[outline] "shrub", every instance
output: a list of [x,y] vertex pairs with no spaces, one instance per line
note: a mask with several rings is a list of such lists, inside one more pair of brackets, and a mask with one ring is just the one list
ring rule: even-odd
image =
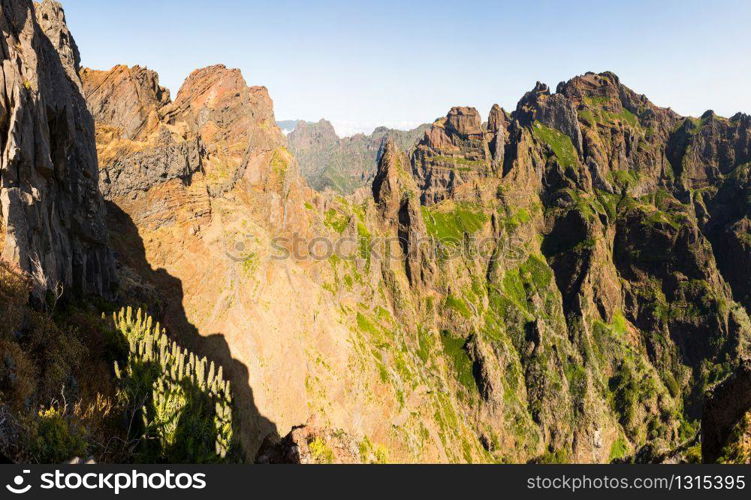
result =
[[315,463],[320,464],[330,464],[334,462],[334,455],[331,449],[320,437],[316,437],[315,439],[308,443],[309,451],[310,449],[311,456]]
[[54,405],[38,412],[38,417],[35,422],[35,427],[32,431],[34,435],[31,447],[33,458],[40,463],[60,463],[77,456],[85,456],[87,449],[87,443],[83,436],[81,431],[75,423],[66,413],[65,407],[62,409],[58,406]]
[[130,307],[112,315],[115,327],[123,334],[129,345],[128,359],[123,367],[115,361],[115,374],[121,383],[120,396],[133,415],[140,414],[141,422],[138,439],[142,446],[141,453],[150,459],[197,463],[217,461],[226,458],[232,441],[232,419],[230,383],[224,379],[222,369],[169,340],[164,330],[140,309],[134,314]]

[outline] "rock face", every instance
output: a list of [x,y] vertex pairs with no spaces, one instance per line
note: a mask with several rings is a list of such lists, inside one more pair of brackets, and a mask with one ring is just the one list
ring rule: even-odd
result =
[[[494,105],[485,124],[474,108],[457,107],[428,127],[414,149],[389,136],[373,149],[373,185],[346,197],[312,191],[306,185],[276,123],[267,89],[248,85],[240,72],[220,65],[196,70],[173,99],[148,68],[118,66],[109,71],[78,70],[78,52],[57,3],[0,0],[3,62],[0,108],[0,201],[2,258],[47,282],[84,293],[111,294],[118,280],[117,302],[146,306],[183,345],[220,366],[233,387],[235,434],[247,462],[585,462],[682,460],[701,427],[705,461],[748,461],[751,418],[749,397],[751,228],[751,118],[740,113],[727,120],[709,111],[699,118],[682,117],[625,87],[613,73],[588,73],[559,84],[555,93],[539,82],[510,114]],[[312,145],[332,139],[324,128]]]
[[[101,168],[100,188],[109,204],[108,224],[121,278],[120,301],[146,304],[185,344],[222,365],[237,390],[239,435],[250,458],[266,434],[276,429],[256,408],[267,397],[261,392],[252,393],[248,384],[248,371],[255,353],[239,348],[251,340],[248,334],[250,317],[259,327],[265,320],[253,311],[266,307],[254,301],[259,284],[256,274],[264,263],[271,260],[271,240],[289,233],[307,234],[307,211],[301,201],[306,189],[274,119],[272,104],[265,87],[248,87],[239,71],[216,65],[191,73],[173,103],[153,72],[141,67],[126,68],[118,66],[107,72],[83,70],[83,87],[96,121],[98,151]],[[282,282],[263,290],[269,296],[281,296]],[[199,334],[211,330],[214,340],[201,338]],[[291,309],[310,307],[303,300]],[[300,282],[299,289],[304,292],[308,287]]]
[[427,245],[428,239],[427,229],[423,220],[419,202],[418,189],[413,179],[406,169],[409,164],[407,155],[398,150],[393,140],[387,138],[379,161],[377,173],[372,185],[373,198],[379,211],[380,218],[386,232],[395,236],[399,247],[389,247],[389,263],[393,264],[395,260],[403,262],[403,269],[409,282],[415,286],[425,287],[429,286],[436,271],[434,260]]
[[[734,445],[731,441],[732,437],[738,438],[740,436],[731,436],[733,430],[741,424],[746,415],[751,413],[751,361],[745,360],[728,379],[712,389],[711,393],[707,395],[702,418],[702,450],[703,460],[707,463],[713,463],[720,459],[726,449]],[[748,460],[748,449],[746,449],[746,460]]]
[[[189,346],[223,366],[237,389],[239,433],[248,460],[267,462],[392,461],[655,461],[680,458],[696,435],[709,382],[731,372],[751,346],[747,280],[734,271],[749,264],[748,117],[685,119],[624,87],[613,73],[586,74],[560,84],[554,94],[542,83],[526,94],[512,114],[494,105],[485,124],[474,108],[457,107],[426,129],[418,144],[407,152],[391,137],[381,144],[370,193],[361,190],[346,198],[307,190],[275,124],[270,99],[263,87],[248,87],[239,72],[215,65],[192,73],[172,103],[152,72],[139,68],[115,68],[107,73],[84,71],[84,89],[97,122],[97,147],[102,168],[101,189],[113,207],[109,222],[127,300],[153,303],[159,318]],[[335,137],[326,123],[302,129],[297,137],[313,148]]]
[[453,107],[446,117],[438,120],[427,130],[411,157],[413,173],[422,193],[422,201],[427,204],[433,204],[449,197],[460,197],[476,188],[479,180],[493,173],[503,161],[505,142],[505,129],[506,119],[505,112],[496,106],[491,114],[491,130],[485,130],[482,125],[480,116],[476,109],[467,107]]
[[189,136],[184,128],[170,126],[164,115],[168,110],[167,105],[171,103],[169,91],[160,86],[156,73],[145,68],[117,66],[109,71],[98,71],[87,69],[82,70],[83,91],[92,114],[96,120],[98,151],[101,165],[100,176],[100,190],[107,199],[139,192],[145,192],[154,185],[174,179],[188,181],[191,175],[202,168],[203,146],[199,137],[194,134]]
[[413,147],[428,125],[424,125],[408,131],[397,130],[379,127],[370,135],[359,134],[344,138],[338,138],[332,124],[325,120],[314,123],[299,121],[287,137],[290,149],[299,162],[301,173],[312,187],[320,192],[330,189],[341,194],[350,194],[362,187],[368,186],[372,181],[375,174],[375,166],[386,139],[392,139],[399,150],[408,151]]
[[118,66],[109,71],[83,70],[84,94],[89,107],[98,124],[115,128],[119,139],[133,140],[145,138],[158,127],[160,119],[159,110],[170,102],[170,92],[159,85],[158,75],[154,72],[138,66],[131,68],[124,66]]
[[3,258],[26,271],[37,271],[40,293],[60,283],[69,292],[110,295],[114,284],[113,260],[107,245],[103,202],[97,188],[98,178],[93,121],[86,107],[77,71],[79,59],[78,50],[66,26],[63,12],[59,4],[49,0],[36,4],[26,0],[2,1],[1,22],[3,62],[0,105],[0,142],[3,146],[0,161],[0,199],[1,213],[0,244]]
[[376,450],[367,450],[362,453],[357,439],[342,432],[333,432],[329,429],[302,425],[294,428],[282,439],[267,438],[259,450],[255,462],[262,464],[341,464],[376,463],[380,460]]

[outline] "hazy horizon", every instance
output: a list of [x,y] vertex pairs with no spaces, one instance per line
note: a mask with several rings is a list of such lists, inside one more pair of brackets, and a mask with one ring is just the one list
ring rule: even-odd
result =
[[294,0],[243,2],[236,0],[217,0],[208,11],[205,2],[166,0],[160,2],[130,1],[63,0],[68,22],[82,54],[82,65],[103,70],[118,64],[146,66],[158,72],[162,83],[175,96],[184,79],[196,68],[218,63],[241,69],[248,84],[268,86],[278,120],[331,121],[340,136],[372,131],[374,127],[411,128],[444,115],[452,105],[474,106],[485,116],[494,102],[511,111],[521,96],[539,80],[554,88],[560,82],[588,71],[616,73],[624,84],[650,98],[657,105],[672,108],[680,114],[698,116],[708,109],[728,117],[740,111],[751,114],[751,96],[744,90],[751,79],[751,39],[745,34],[751,18],[751,3],[731,0],[711,5],[696,1],[672,1],[654,5],[642,1],[607,5],[589,1],[528,3],[524,4],[481,1],[468,6],[445,2],[382,2],[376,7],[360,1],[303,2]]

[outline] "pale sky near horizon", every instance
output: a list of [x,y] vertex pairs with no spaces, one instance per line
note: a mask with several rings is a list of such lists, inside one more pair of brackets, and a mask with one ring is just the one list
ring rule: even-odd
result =
[[82,65],[105,70],[117,64],[140,65],[156,70],[174,97],[186,76],[196,68],[218,63],[241,69],[248,84],[268,86],[278,119],[331,120],[340,136],[370,130],[380,125],[403,129],[434,120],[456,105],[474,106],[485,116],[494,102],[512,111],[520,97],[540,79],[554,89],[558,82],[588,71],[613,71],[632,89],[681,114],[697,116],[709,108],[726,117],[738,112],[751,113],[751,0],[697,1],[594,1],[386,0],[376,1],[346,0],[62,0],[69,24],[82,54]]

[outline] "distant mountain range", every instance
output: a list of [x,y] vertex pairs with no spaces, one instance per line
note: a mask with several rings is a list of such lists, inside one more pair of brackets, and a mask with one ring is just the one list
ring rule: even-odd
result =
[[299,120],[282,120],[277,122],[277,124],[284,134],[288,134],[294,130],[298,124]]
[[379,151],[387,138],[393,139],[396,147],[406,152],[410,150],[429,128],[429,124],[424,124],[414,129],[405,131],[381,127],[376,128],[370,135],[358,134],[340,139],[330,121],[323,119],[317,122],[287,120],[277,122],[278,126],[287,134],[290,150],[298,160],[301,172],[311,186],[318,191],[332,190],[341,194],[349,194],[361,187],[369,185],[375,175]]

